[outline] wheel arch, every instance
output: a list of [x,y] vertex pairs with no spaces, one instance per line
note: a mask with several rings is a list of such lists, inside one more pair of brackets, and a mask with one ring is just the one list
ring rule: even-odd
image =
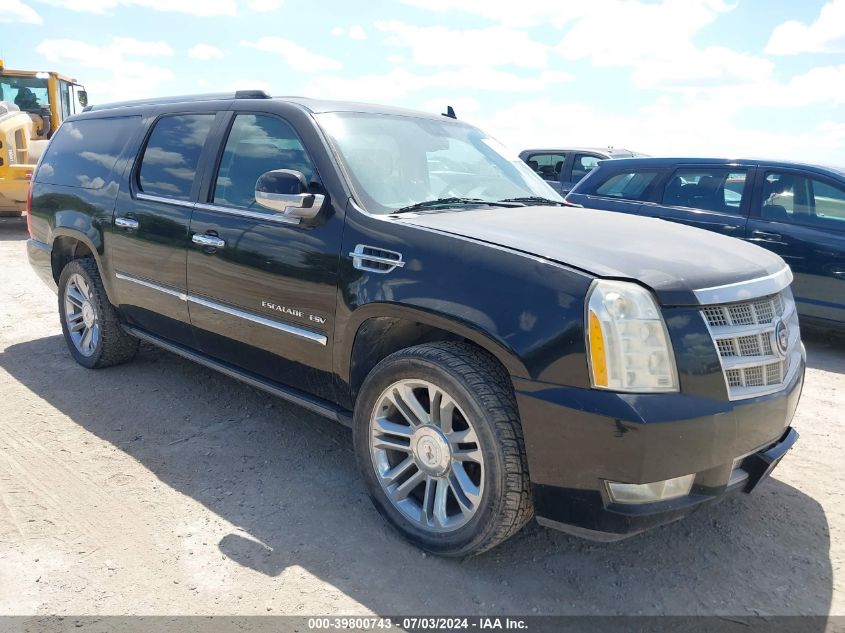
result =
[[98,246],[86,233],[69,227],[57,227],[52,233],[51,254],[51,266],[53,278],[57,284],[62,271],[69,261],[85,257],[92,257],[96,264],[110,302],[114,304],[110,278],[104,272],[101,256],[102,246]]
[[528,377],[528,370],[515,352],[502,341],[495,338],[472,324],[448,315],[409,306],[383,303],[365,305],[352,313],[346,329],[348,335],[344,337],[339,350],[339,377],[348,385],[349,405],[353,404],[359,390],[370,371],[383,359],[395,352],[422,343],[448,340],[469,342],[485,350],[497,360],[512,377]]

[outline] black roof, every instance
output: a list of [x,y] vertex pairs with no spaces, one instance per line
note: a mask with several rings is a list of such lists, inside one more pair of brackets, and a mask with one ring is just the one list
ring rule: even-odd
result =
[[621,158],[615,159],[610,163],[602,163],[607,166],[611,166],[615,169],[623,169],[631,167],[654,167],[659,168],[686,165],[721,165],[754,166],[763,165],[770,167],[787,169],[792,168],[799,168],[841,178],[845,177],[845,168],[836,166],[803,162],[776,160],[770,160],[763,158],[713,158],[691,157],[644,157],[640,158]]
[[87,106],[84,111],[101,111],[127,107],[169,105],[209,101],[226,101],[238,99],[257,99],[279,101],[296,104],[313,113],[336,112],[348,112],[382,114],[389,114],[436,119],[442,121],[452,121],[453,119],[434,113],[382,105],[349,101],[324,100],[295,96],[272,97],[262,90],[242,90],[236,92],[189,95],[162,97],[116,102]]

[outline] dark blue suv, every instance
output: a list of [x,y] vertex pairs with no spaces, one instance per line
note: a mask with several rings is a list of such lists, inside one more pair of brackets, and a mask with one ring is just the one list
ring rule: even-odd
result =
[[794,274],[794,294],[802,320],[808,324],[845,330],[845,169],[806,164],[753,160],[670,158],[636,158],[605,161],[574,187],[565,200],[580,206],[661,218],[747,240],[777,253],[789,264]]

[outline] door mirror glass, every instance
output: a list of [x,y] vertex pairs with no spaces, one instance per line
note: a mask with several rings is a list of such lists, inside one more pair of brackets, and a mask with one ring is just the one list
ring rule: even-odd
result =
[[79,103],[83,108],[88,106],[88,98],[87,91],[83,90],[77,90],[77,98]]
[[299,171],[283,169],[279,169],[264,173],[258,179],[255,186],[255,202],[265,208],[282,213],[287,217],[311,219],[318,215],[324,200],[324,195],[309,193],[307,182],[304,175]]

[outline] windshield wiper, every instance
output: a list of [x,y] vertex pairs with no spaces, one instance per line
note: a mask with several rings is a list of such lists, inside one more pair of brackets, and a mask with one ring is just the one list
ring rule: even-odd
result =
[[503,199],[498,201],[504,203],[515,202],[527,204],[539,204],[564,205],[564,201],[558,201],[538,196],[528,196],[524,197],[519,197]]
[[498,205],[498,202],[491,201],[487,201],[477,198],[453,197],[445,197],[421,202],[394,210],[390,214],[397,214],[415,211],[425,209],[433,209],[444,206],[452,206],[473,205],[477,204],[484,205]]

